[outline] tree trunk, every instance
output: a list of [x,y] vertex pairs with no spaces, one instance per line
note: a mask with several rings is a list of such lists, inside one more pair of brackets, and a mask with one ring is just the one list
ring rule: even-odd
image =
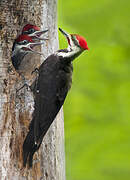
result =
[[42,63],[48,55],[52,54],[56,50],[58,49],[57,17],[57,0],[0,0],[0,138],[0,180],[65,180],[65,174],[64,147],[64,128],[63,113],[62,108],[43,140],[42,145],[39,150],[34,156],[34,162],[33,169],[23,168],[22,163],[22,148],[23,142],[27,133],[29,124],[31,120],[32,116],[34,102],[32,93],[25,88],[23,89],[17,95],[16,90],[21,86],[22,82],[19,76],[12,67],[11,58],[12,44],[17,35],[25,24],[30,23],[34,24],[38,26],[42,29],[49,29],[48,36],[49,40],[43,45],[42,50],[45,56],[43,57],[38,56],[38,61]]

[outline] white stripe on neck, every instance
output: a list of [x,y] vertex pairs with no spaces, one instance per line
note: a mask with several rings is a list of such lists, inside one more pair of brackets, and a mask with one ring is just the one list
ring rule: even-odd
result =
[[70,46],[67,48],[68,52],[63,52],[65,51],[58,52],[58,50],[55,54],[59,56],[62,56],[64,58],[68,58],[73,56],[81,51],[81,49],[79,47],[75,46],[72,48]]

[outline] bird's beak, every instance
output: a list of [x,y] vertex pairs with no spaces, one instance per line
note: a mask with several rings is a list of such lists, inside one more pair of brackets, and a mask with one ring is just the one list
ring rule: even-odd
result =
[[31,43],[32,42],[29,43],[22,48],[26,51],[27,51],[35,53],[42,55],[43,55],[43,53],[35,51],[36,50],[33,50],[34,47],[40,45],[44,44],[44,42],[33,42]]
[[68,42],[69,46],[69,48],[72,46],[71,35],[60,28],[59,27],[60,32],[65,36]]
[[48,28],[47,30],[39,31],[35,31],[34,33],[30,34],[31,37],[35,37],[36,39],[43,40],[48,40],[48,38],[44,38],[40,37],[40,36],[48,31]]
[[69,34],[60,28],[59,27],[60,32],[68,39],[69,38]]

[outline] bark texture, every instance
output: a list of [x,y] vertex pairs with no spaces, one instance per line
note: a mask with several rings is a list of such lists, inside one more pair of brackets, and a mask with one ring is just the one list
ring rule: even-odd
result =
[[58,49],[57,17],[57,0],[0,0],[0,150],[0,180],[65,180],[64,155],[64,132],[63,111],[61,110],[56,118],[56,119],[47,133],[39,150],[34,157],[34,164],[32,169],[24,168],[22,166],[22,147],[24,139],[27,134],[29,124],[31,120],[32,116],[34,102],[33,99],[33,95],[26,88],[22,89],[17,95],[16,91],[22,84],[21,78],[19,76],[15,71],[12,66],[11,59],[11,51],[13,42],[17,35],[25,24],[30,23],[34,24],[38,26],[42,29],[49,29],[48,36],[49,40],[43,45],[42,50],[44,53],[44,57],[37,56],[38,63],[42,63],[46,57]]

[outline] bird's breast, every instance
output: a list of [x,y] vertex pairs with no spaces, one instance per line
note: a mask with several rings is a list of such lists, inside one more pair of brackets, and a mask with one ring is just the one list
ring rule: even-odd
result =
[[60,75],[62,83],[62,85],[63,83],[65,87],[69,90],[71,88],[72,82],[72,77],[73,67],[71,63],[67,64],[65,64],[65,65],[61,67],[61,71]]

